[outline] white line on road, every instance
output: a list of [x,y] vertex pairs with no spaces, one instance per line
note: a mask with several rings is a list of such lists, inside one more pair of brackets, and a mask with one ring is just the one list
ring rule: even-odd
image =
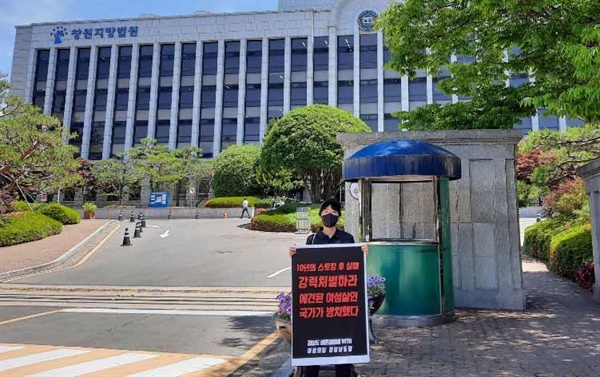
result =
[[0,346],[0,354],[16,350],[22,349],[24,347],[14,347],[4,346]]
[[55,369],[35,374],[31,377],[45,377],[78,376],[84,374],[92,373],[106,369],[141,361],[156,357],[159,355],[129,353],[124,354],[69,366]]
[[164,233],[159,236],[162,238],[164,238],[169,236],[170,235],[170,231],[168,228]]
[[286,271],[291,269],[291,267],[287,267],[285,268],[280,270],[268,276],[267,277],[267,278],[271,278],[276,276]]
[[160,228],[160,226],[156,225],[148,225],[145,227],[154,228]]
[[190,373],[199,371],[208,367],[222,363],[227,361],[223,359],[211,358],[197,357],[188,360],[149,370],[129,376],[130,377],[145,377],[168,376],[179,376]]
[[153,310],[131,309],[115,309],[93,308],[70,308],[62,310],[62,312],[73,313],[91,313],[114,314],[145,314],[168,315],[184,315],[207,316],[229,316],[233,317],[252,316],[271,316],[274,312],[252,311],[235,311],[201,310]]
[[48,351],[20,357],[5,360],[0,363],[0,371],[4,371],[29,365],[63,358],[82,354],[90,352],[88,351],[69,349],[57,349],[59,350]]

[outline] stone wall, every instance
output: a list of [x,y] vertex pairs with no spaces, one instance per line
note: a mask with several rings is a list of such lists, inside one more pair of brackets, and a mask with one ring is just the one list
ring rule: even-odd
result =
[[591,213],[592,233],[592,237],[594,264],[595,275],[594,296],[596,300],[600,301],[600,159],[597,159],[579,168],[577,172],[585,181],[585,188],[588,196]]
[[[515,148],[523,133],[517,130],[465,130],[460,131],[410,132],[393,132],[358,134],[339,134],[338,139],[344,147],[346,159],[364,146],[383,140],[410,139],[432,143],[448,150],[461,158],[462,168],[462,179],[450,183],[450,192],[453,268],[456,307],[524,310],[525,306],[525,295],[522,285],[521,257],[519,247],[519,225],[516,193]],[[390,224],[384,234],[393,235],[401,231],[404,236],[426,236],[431,216],[431,189],[402,189],[401,195],[390,185],[382,185],[373,198],[373,222]],[[358,201],[346,194],[346,229],[356,235],[358,228]],[[398,227],[392,223],[400,218],[403,222]],[[348,183],[345,192],[350,192]]]

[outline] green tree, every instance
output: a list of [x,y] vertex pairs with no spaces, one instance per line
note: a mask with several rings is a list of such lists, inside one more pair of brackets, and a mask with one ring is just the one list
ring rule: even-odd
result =
[[95,163],[92,170],[96,177],[99,189],[106,194],[110,196],[116,196],[119,200],[121,206],[123,206],[123,199],[128,189],[133,185],[140,183],[140,176],[133,162],[126,157],[125,153],[120,152],[114,157],[106,160],[102,160]]
[[[548,113],[579,118],[587,122],[600,121],[600,2],[596,0],[533,0],[529,1],[509,0],[500,2],[483,0],[407,0],[402,3],[393,3],[379,16],[378,24],[386,36],[386,42],[392,54],[388,67],[413,78],[417,69],[426,70],[439,77],[446,72],[438,87],[447,94],[457,94],[473,98],[474,105],[448,104],[443,111],[430,105],[413,116],[404,113],[400,117],[408,123],[402,127],[417,128],[424,126],[425,112],[432,111],[427,120],[442,129],[449,116],[465,119],[462,127],[481,128],[484,118],[490,127],[509,128],[521,117],[531,115],[535,108],[548,108]],[[504,81],[512,75],[534,76],[535,81],[516,88],[506,87]],[[450,64],[453,54],[460,58]]]
[[260,163],[255,172],[254,177],[255,183],[258,189],[265,195],[272,195],[278,197],[297,189],[303,186],[302,180],[292,171],[289,169],[282,167],[268,168],[264,163]]
[[279,119],[272,121],[264,141],[262,152],[262,159],[267,167],[282,167],[292,170],[302,177],[305,186],[310,189],[312,202],[318,202],[333,195],[340,185],[343,151],[341,146],[336,139],[336,133],[347,133],[370,132],[371,130],[362,120],[358,119],[348,112],[337,108],[323,105],[312,105],[307,107],[295,109]]
[[19,99],[8,95],[9,85],[3,77],[0,82],[0,211],[6,211],[15,195],[31,196],[42,191],[62,186],[74,178],[72,172],[78,170],[79,164],[74,158],[76,148],[65,143],[62,136],[63,130],[59,119],[48,115],[41,114],[38,108]]
[[168,186],[175,184],[185,177],[182,160],[177,155],[174,151],[169,151],[167,146],[158,144],[155,139],[147,138],[143,138],[141,142],[140,146],[129,149],[129,156],[135,165],[140,177],[142,181],[148,180],[151,192],[157,189],[165,190]]
[[237,196],[250,195],[254,193],[256,189],[254,185],[254,173],[259,163],[260,157],[260,148],[254,145],[236,145],[228,148],[219,154],[214,163],[214,169],[213,186],[214,192],[217,197],[226,196]]

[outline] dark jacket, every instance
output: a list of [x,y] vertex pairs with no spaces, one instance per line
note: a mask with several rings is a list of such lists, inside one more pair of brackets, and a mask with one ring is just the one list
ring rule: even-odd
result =
[[319,228],[315,234],[309,235],[305,244],[309,245],[316,244],[314,245],[325,244],[346,244],[355,243],[354,238],[351,234],[346,232],[342,230],[337,229],[333,236],[331,238],[322,231],[322,228]]

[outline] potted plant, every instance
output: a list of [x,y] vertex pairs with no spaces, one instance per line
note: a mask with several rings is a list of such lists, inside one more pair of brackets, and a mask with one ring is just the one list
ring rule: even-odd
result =
[[95,219],[95,213],[97,209],[97,206],[93,203],[89,202],[85,202],[82,207],[84,214],[84,219]]
[[276,298],[279,302],[278,306],[278,310],[275,312],[273,317],[277,331],[279,332],[279,336],[283,339],[289,344],[291,344],[291,314],[292,298],[291,293],[286,293],[280,292]]
[[386,293],[385,288],[385,277],[377,276],[370,276],[367,281],[367,290],[369,311],[369,315],[374,315],[383,303],[385,298]]

